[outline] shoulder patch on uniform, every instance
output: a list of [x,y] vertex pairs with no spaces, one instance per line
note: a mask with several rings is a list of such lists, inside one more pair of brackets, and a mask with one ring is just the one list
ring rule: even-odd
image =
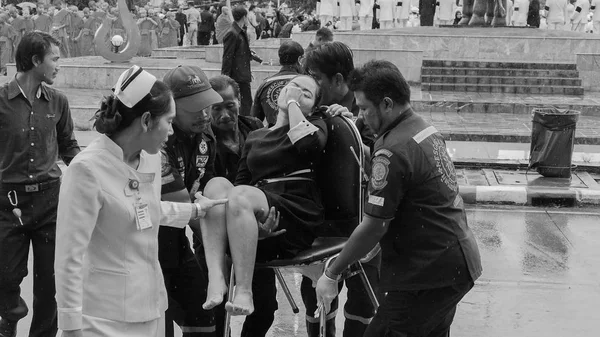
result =
[[415,135],[414,137],[413,135],[413,140],[418,144],[425,140],[425,139],[434,134],[438,131],[437,130],[434,126],[429,126]]
[[386,149],[379,149],[381,150],[377,150],[374,154],[374,157],[376,157],[380,155],[384,155],[388,157],[389,158],[391,158],[393,154],[392,152]]
[[161,176],[164,176],[170,173],[171,169],[169,162],[168,156],[165,150],[163,149],[162,148],[160,152],[161,158]]
[[377,156],[372,161],[372,165],[371,184],[374,190],[378,190],[383,189],[388,183],[387,179],[389,172],[389,168],[390,160],[383,156]]

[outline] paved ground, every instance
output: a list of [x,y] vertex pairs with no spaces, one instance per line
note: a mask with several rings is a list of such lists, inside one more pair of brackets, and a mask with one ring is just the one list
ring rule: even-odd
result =
[[[484,266],[483,276],[478,280],[475,287],[463,300],[459,306],[453,329],[453,335],[469,337],[540,337],[587,337],[596,335],[600,324],[597,314],[597,306],[600,301],[600,251],[597,247],[600,243],[600,216],[596,209],[575,211],[567,209],[499,207],[479,207],[468,209],[468,221],[478,240]],[[268,337],[306,336],[302,304],[300,314],[293,315],[285,298],[279,291],[278,298],[281,308],[276,314],[276,319]],[[285,277],[296,300],[300,302],[298,276],[286,272]],[[32,301],[30,275],[23,284],[23,295],[28,303]],[[22,321],[18,337],[27,336],[26,329],[30,321],[30,315]],[[241,319],[233,318],[233,336],[239,336]],[[343,316],[338,314],[337,321],[340,328],[343,323]],[[337,336],[342,336],[342,329],[338,328]],[[341,301],[346,301],[343,293]]]

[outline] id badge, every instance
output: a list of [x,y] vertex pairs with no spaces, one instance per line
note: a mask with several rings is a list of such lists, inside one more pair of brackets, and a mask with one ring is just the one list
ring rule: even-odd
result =
[[192,187],[190,191],[190,195],[193,197],[199,189],[200,185],[200,178],[196,180],[195,180]]
[[136,203],[135,207],[136,217],[136,221],[137,229],[141,231],[150,228],[152,228],[152,223],[150,217],[149,209],[148,204],[144,203]]

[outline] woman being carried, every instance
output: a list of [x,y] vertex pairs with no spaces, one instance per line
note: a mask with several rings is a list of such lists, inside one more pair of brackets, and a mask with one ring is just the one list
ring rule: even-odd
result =
[[[236,282],[235,295],[225,306],[232,315],[250,315],[254,310],[252,295],[252,280],[255,261],[263,261],[292,257],[311,246],[315,236],[313,229],[322,223],[324,214],[319,187],[315,183],[315,170],[319,165],[327,139],[327,129],[323,119],[325,115],[314,110],[320,99],[320,89],[318,84],[311,76],[299,75],[291,80],[282,90],[278,99],[279,111],[276,124],[272,128],[256,130],[248,136],[240,161],[235,187],[224,178],[213,178],[203,190],[207,198],[229,198],[228,206],[214,206],[201,221],[202,234],[209,274],[209,283],[206,301],[202,307],[207,310],[220,304],[227,291],[226,278],[226,252],[228,244],[231,253]],[[279,232],[272,233],[273,228],[260,228],[255,215],[273,207],[279,212]]]

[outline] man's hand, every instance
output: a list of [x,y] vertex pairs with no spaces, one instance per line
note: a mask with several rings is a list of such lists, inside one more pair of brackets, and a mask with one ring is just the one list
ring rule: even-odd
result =
[[328,108],[326,112],[332,116],[332,117],[341,115],[342,116],[348,118],[352,118],[354,117],[352,113],[345,107],[338,104],[333,104],[328,107]]
[[280,213],[276,211],[275,207],[271,207],[267,215],[264,209],[263,209],[255,214],[258,223],[259,231],[259,240],[268,238],[278,236],[285,233],[286,229],[275,231],[278,227],[280,218]]
[[204,197],[201,192],[197,192],[194,196],[196,198],[194,202],[195,203],[200,205],[201,210],[200,214],[198,214],[199,217],[203,217],[206,213],[206,211],[215,206],[227,203],[229,199],[220,199],[214,200]]
[[[329,278],[323,274],[319,279],[317,283],[316,290],[318,309],[323,307],[323,312],[319,313],[327,315],[330,311],[331,303],[338,295],[338,281]],[[317,312],[315,312],[315,317],[317,317]]]
[[79,330],[75,330],[63,331],[62,333],[62,337],[83,337],[83,334],[81,329],[77,329]]

